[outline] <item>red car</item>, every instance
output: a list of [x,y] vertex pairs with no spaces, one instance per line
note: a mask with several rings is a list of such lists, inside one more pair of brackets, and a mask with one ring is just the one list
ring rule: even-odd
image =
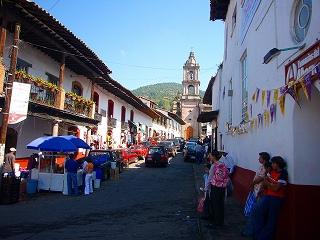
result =
[[141,160],[144,160],[148,153],[148,147],[147,147],[143,145],[134,145],[130,147],[131,152],[135,153],[139,156],[137,157]]
[[136,162],[138,162],[138,155],[134,152],[131,151],[131,149],[125,148],[121,149],[114,149],[114,150],[121,159],[125,166],[129,166],[129,164]]
[[151,146],[149,149],[147,157],[145,159],[145,166],[148,167],[152,165],[155,166],[165,166],[165,168],[168,164],[169,155],[166,153],[165,147],[161,146]]

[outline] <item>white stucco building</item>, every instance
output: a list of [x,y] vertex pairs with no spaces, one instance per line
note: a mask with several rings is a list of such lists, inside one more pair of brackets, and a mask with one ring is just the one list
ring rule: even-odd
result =
[[[310,216],[316,216],[320,211],[318,206],[320,183],[320,167],[317,143],[320,138],[320,110],[318,106],[320,101],[319,85],[320,57],[319,27],[320,21],[320,1],[302,0],[273,1],[269,0],[239,0],[223,1],[211,0],[211,20],[225,20],[225,47],[223,63],[219,68],[212,86],[212,100],[213,110],[219,110],[219,115],[217,121],[217,148],[229,152],[236,160],[238,167],[235,177],[235,194],[243,202],[248,190],[246,184],[258,166],[258,153],[264,151],[268,152],[273,156],[280,155],[287,161],[289,174],[288,199],[283,210],[282,221],[290,221],[289,225],[284,222],[278,230],[277,237],[283,236],[287,239],[302,239],[316,233],[316,227]],[[309,86],[310,81],[311,100],[307,99],[303,86]],[[293,98],[295,88],[299,94],[299,104]],[[312,199],[307,200],[308,194]],[[278,51],[273,48],[282,49]]]
[[172,139],[176,137],[182,137],[182,131],[183,133],[182,127],[185,123],[178,115],[174,113],[157,107],[155,102],[145,97],[140,96],[141,101],[143,102],[149,107],[155,111],[158,115],[158,117],[153,119],[151,128],[149,128],[149,137],[156,137],[158,136],[164,139]]
[[1,93],[1,103],[3,108],[5,92],[4,88],[6,79],[2,73],[8,73],[10,62],[10,52],[12,48],[14,29],[20,29],[20,37],[18,45],[17,66],[18,73],[15,74],[15,81],[31,84],[31,92],[27,119],[17,124],[9,124],[6,142],[6,148],[17,147],[17,158],[27,158],[33,151],[26,149],[26,144],[39,137],[54,135],[75,135],[85,140],[89,143],[95,142],[98,148],[106,140],[108,132],[112,133],[113,147],[118,147],[121,142],[129,139],[134,140],[147,138],[147,128],[152,126],[152,119],[158,116],[155,112],[132,93],[110,77],[111,71],[88,46],[47,12],[33,2],[22,0],[17,1],[3,3],[0,13],[1,20],[0,43],[1,71],[0,87]]

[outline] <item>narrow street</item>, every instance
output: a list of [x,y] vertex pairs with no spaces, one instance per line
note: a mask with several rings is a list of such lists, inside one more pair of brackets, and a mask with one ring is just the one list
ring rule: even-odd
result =
[[198,228],[195,207],[195,188],[192,164],[183,162],[181,154],[172,159],[168,168],[145,168],[142,161],[132,166],[120,175],[120,180],[103,182],[102,187],[94,192],[92,196],[80,196],[74,197],[64,196],[60,193],[43,193],[31,200],[12,205],[1,205],[0,234],[1,239],[102,239],[191,239],[198,239]]

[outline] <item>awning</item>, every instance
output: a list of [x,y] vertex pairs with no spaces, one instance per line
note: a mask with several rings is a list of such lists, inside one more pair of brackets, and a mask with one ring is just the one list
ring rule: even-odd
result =
[[219,112],[219,110],[215,110],[217,111],[201,112],[199,115],[197,119],[197,122],[205,123],[210,122],[217,119]]

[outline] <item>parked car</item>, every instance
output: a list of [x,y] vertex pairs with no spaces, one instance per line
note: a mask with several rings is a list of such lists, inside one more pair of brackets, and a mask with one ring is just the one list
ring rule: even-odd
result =
[[158,146],[162,146],[166,148],[165,149],[169,156],[175,157],[175,156],[177,152],[176,148],[173,142],[171,141],[160,141],[158,144]]
[[185,146],[184,153],[184,161],[195,161],[196,155],[196,147],[197,143],[192,141],[188,141]]
[[186,140],[185,142],[184,138],[180,137],[176,137],[175,139],[178,139],[180,144],[180,151],[184,151],[183,150],[185,146]]
[[124,166],[124,164],[123,159],[119,157],[113,149],[109,149],[105,150],[101,149],[99,150],[90,150],[90,151],[87,157],[83,158],[82,161],[89,159],[91,159],[95,167],[104,167],[111,168],[111,161],[115,161],[116,162],[116,166],[119,167],[119,171],[121,172]]
[[200,140],[197,138],[191,138],[187,141],[190,142],[198,142]]
[[176,149],[176,154],[177,152],[183,150],[181,148],[179,139],[168,139],[168,141],[172,141],[173,142]]
[[134,145],[130,147],[130,149],[132,153],[136,153],[138,157],[140,160],[144,160],[146,156],[148,153],[148,147],[147,147],[143,145]]
[[169,157],[164,146],[151,146],[149,149],[147,157],[145,159],[145,165],[146,167],[155,166],[167,166]]
[[142,145],[148,148],[152,145],[150,141],[142,141],[141,144]]
[[121,148],[119,149],[113,149],[120,158],[121,158],[123,163],[125,167],[129,166],[129,164],[136,162],[138,162],[138,155],[134,152],[131,151],[131,149],[125,148]]

